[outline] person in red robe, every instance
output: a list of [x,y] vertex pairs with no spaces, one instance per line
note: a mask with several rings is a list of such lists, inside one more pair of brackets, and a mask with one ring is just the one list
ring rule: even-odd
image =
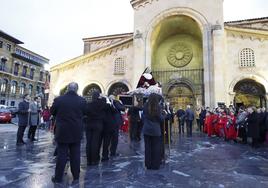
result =
[[225,133],[226,131],[226,140],[234,140],[232,141],[237,142],[236,140],[238,133],[237,129],[236,128],[236,118],[233,112],[230,112],[229,116],[228,114],[228,121],[227,123]]
[[211,137],[213,134],[214,136],[215,131],[214,130],[213,119],[214,121],[215,115],[213,113],[209,112],[208,111],[206,118],[206,122],[207,126],[206,124],[208,136]]

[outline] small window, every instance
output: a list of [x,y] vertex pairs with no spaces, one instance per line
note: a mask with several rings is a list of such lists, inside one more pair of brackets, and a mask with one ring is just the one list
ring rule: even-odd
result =
[[44,75],[43,71],[40,71],[40,74],[39,81],[43,81],[43,75]]
[[116,57],[114,64],[114,74],[118,75],[126,73],[125,72],[125,62],[123,58],[121,57],[117,58]]
[[15,101],[11,101],[11,106],[15,106]]
[[11,45],[9,44],[6,45],[8,51],[11,51]]
[[22,75],[24,77],[26,77],[27,73],[27,66],[23,66]]
[[19,64],[15,63],[14,68],[14,75],[16,75],[17,77],[19,70]]
[[254,67],[255,65],[255,55],[253,50],[249,48],[244,48],[240,53],[240,67]]
[[3,41],[0,41],[0,48],[3,48]]
[[30,79],[33,79],[34,77],[34,71],[33,67],[30,71]]

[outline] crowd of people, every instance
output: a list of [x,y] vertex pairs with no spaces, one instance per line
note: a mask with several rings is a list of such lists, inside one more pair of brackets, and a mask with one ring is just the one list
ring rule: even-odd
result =
[[[165,157],[165,144],[172,144],[172,130],[177,116],[179,134],[183,134],[186,126],[187,136],[191,137],[193,130],[193,123],[195,119],[200,132],[204,132],[210,137],[216,136],[224,138],[226,141],[231,140],[235,142],[239,141],[239,136],[243,143],[247,143],[248,137],[252,137],[252,146],[256,147],[265,141],[268,130],[268,114],[265,110],[265,108],[257,109],[250,107],[246,109],[241,108],[236,112],[233,108],[219,107],[215,109],[205,108],[194,110],[192,106],[187,105],[186,109],[180,108],[175,112],[168,102],[165,103],[162,96],[154,93],[150,94],[146,102],[136,100],[134,105],[127,109],[123,104],[112,95],[107,97],[94,90],[91,102],[87,102],[84,98],[77,95],[78,83],[70,83],[66,94],[55,99],[50,109],[46,106],[42,111],[40,97],[35,97],[31,103],[29,95],[25,95],[23,101],[19,105],[19,109],[18,114],[19,118],[17,138],[17,144],[20,145],[24,144],[23,135],[27,125],[30,125],[28,136],[31,141],[36,141],[35,136],[36,128],[39,123],[41,118],[45,127],[49,128],[51,124],[51,116],[53,116],[53,125],[55,125],[55,140],[57,144],[56,151],[57,156],[56,161],[55,176],[51,177],[53,182],[61,182],[64,174],[64,169],[68,159],[70,160],[70,165],[74,180],[78,180],[80,172],[80,147],[84,130],[86,134],[86,149],[87,165],[96,165],[118,155],[117,150],[119,130],[122,125],[126,126],[122,117],[129,120],[129,128],[123,127],[129,130],[129,137],[131,142],[140,142],[144,137],[145,155],[145,167],[148,169],[157,170]],[[127,116],[123,113],[127,111]]]
[[244,107],[239,108],[237,112],[232,107],[228,108],[224,107],[211,110],[208,108],[200,113],[200,125],[205,133],[207,133],[209,137],[213,136],[213,135],[224,138],[227,141],[232,139],[235,143],[240,138],[243,144],[247,144],[248,140],[247,137],[252,139],[251,143],[253,147],[258,147],[266,141],[266,137],[268,130],[268,113],[265,108],[256,108],[252,106],[245,109]]

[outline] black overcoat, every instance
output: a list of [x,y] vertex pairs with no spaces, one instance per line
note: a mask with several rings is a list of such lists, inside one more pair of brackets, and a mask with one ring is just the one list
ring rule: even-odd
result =
[[108,119],[104,116],[106,115],[106,110],[109,106],[110,105],[106,103],[106,99],[104,98],[98,98],[89,103],[88,102],[87,109],[87,113],[86,111],[87,117],[86,130],[90,129],[95,130],[102,131],[105,119]]
[[253,114],[248,114],[246,124],[247,122],[248,133],[248,137],[257,138],[259,138],[260,134],[260,130],[259,126],[258,115],[256,112],[251,113]]
[[55,116],[56,120],[55,119],[56,129],[55,140],[60,143],[75,143],[79,142],[82,138],[83,126],[83,116],[85,115],[86,111],[86,100],[83,98],[79,96],[74,92],[70,91],[66,93],[66,94],[55,99],[53,104],[50,110],[52,115]]

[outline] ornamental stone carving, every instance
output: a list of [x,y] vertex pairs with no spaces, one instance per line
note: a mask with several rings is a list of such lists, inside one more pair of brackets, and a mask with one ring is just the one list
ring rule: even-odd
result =
[[170,47],[167,54],[167,59],[170,65],[171,65],[178,68],[183,67],[190,63],[192,59],[193,55],[193,52],[191,47],[185,43],[181,42],[179,42]]

